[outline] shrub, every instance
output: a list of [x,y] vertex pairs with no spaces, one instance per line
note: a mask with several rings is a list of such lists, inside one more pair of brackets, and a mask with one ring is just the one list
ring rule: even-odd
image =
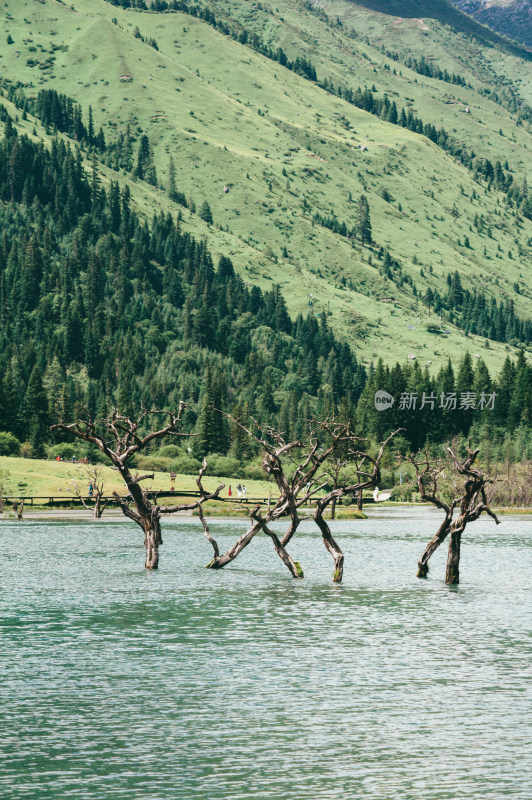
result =
[[157,456],[162,456],[173,459],[180,457],[184,454],[182,449],[177,445],[172,444],[168,444],[160,448],[157,452]]
[[20,455],[21,443],[12,433],[0,431],[0,456],[16,456]]
[[152,454],[137,455],[137,467],[142,470],[168,472],[170,471],[170,467],[171,459],[167,457],[159,455],[159,453]]
[[48,458],[54,459],[58,456],[62,457],[64,461],[71,461],[74,456],[77,459],[83,458],[85,454],[85,449],[82,444],[66,443],[60,443],[47,448],[47,454]]
[[32,458],[33,454],[33,450],[32,446],[30,442],[26,441],[27,442],[22,443],[20,447],[20,456],[24,458]]
[[178,458],[170,462],[170,470],[177,473],[190,475],[197,473],[201,465],[200,461],[189,455],[183,455]]
[[242,472],[242,468],[240,462],[234,457],[212,454],[207,456],[208,470],[208,474],[213,475],[231,478],[236,481]]
[[268,477],[262,468],[261,459],[257,459],[252,462],[245,465],[242,471],[243,471],[244,477],[250,480],[268,480]]

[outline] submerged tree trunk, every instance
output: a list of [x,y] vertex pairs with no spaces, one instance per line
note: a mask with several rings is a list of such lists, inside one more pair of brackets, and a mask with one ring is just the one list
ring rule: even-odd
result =
[[144,530],[145,538],[146,557],[145,566],[148,569],[157,569],[159,561],[159,545],[163,544],[159,516],[152,514],[142,519],[141,526]]
[[333,497],[331,503],[331,519],[334,520],[335,518],[336,507],[337,499],[336,497]]
[[268,528],[267,521],[260,516],[259,508],[257,508],[251,513],[251,518],[257,522],[258,522],[265,534],[271,538],[277,553],[283,562],[287,567],[294,578],[298,579],[304,577],[303,570],[299,562],[294,561],[284,546],[284,541],[282,542],[274,531]]
[[446,570],[446,584],[459,584],[459,572],[460,552],[462,529],[460,528],[452,531],[449,542],[448,556]]
[[450,520],[446,518],[437,532],[426,547],[418,563],[418,568],[417,577],[422,578],[426,577],[429,571],[428,561],[437,548],[441,545],[449,533],[450,525]]
[[274,544],[275,550],[294,578],[298,579],[304,577],[304,573],[300,563],[295,561],[294,560],[282,545],[276,534],[267,530],[265,530],[272,540]]
[[102,502],[102,498],[100,494],[97,494],[95,498],[95,502],[93,510],[93,514],[94,518],[99,519],[101,518],[106,507],[108,501]]
[[224,553],[222,555],[216,556],[207,564],[207,568],[212,569],[218,569],[222,568],[235,559],[250,542],[258,532],[261,526],[258,522],[255,522],[245,533],[241,535],[237,541]]
[[323,510],[318,506],[314,514],[314,519],[321,531],[325,547],[332,556],[335,562],[335,566],[333,574],[333,582],[341,582],[343,575],[344,554],[341,549],[332,536],[328,525],[323,516]]
[[24,504],[24,500],[23,500],[18,503],[17,502],[13,503],[13,510],[18,520],[22,520],[23,518]]

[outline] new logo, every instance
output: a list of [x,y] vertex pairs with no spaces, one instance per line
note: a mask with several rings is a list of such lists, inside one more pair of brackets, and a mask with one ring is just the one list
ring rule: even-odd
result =
[[378,390],[375,394],[375,408],[379,411],[383,411],[388,409],[392,407],[394,403],[394,397],[387,392],[382,390]]

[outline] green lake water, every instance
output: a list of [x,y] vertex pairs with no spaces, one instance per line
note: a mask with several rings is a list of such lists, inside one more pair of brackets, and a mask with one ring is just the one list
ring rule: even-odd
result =
[[[460,587],[444,586],[445,546],[433,558],[428,580],[415,579],[417,557],[436,528],[439,514],[420,509],[378,510],[366,521],[336,521],[332,527],[346,555],[343,585],[331,584],[333,565],[314,527],[306,522],[289,548],[305,569],[305,580],[294,581],[264,536],[257,537],[235,563],[218,573],[204,570],[211,553],[197,519],[180,518],[166,523],[159,571],[144,571],[142,534],[129,521],[73,522],[30,521],[1,523],[0,666],[0,797],[4,800],[172,800],[233,800],[261,798],[272,800],[416,800],[532,798],[531,609],[532,517],[505,517],[499,527],[486,517],[469,528],[463,540]],[[243,529],[245,520],[212,520],[212,530],[225,545]]]

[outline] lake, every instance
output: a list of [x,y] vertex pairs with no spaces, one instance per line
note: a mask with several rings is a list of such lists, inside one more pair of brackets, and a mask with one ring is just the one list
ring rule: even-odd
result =
[[[468,527],[462,543],[461,584],[455,588],[444,585],[446,545],[433,557],[428,580],[415,578],[417,560],[441,517],[431,509],[373,509],[367,521],[335,521],[331,526],[346,555],[343,584],[332,584],[333,563],[313,525],[306,522],[288,548],[305,570],[305,580],[294,581],[264,535],[258,536],[235,562],[220,572],[204,570],[212,552],[195,517],[165,521],[159,571],[146,572],[141,530],[128,521],[5,521],[1,523],[1,641],[0,796],[5,800],[172,800],[256,800],[426,800],[532,798],[531,628],[532,518],[507,516],[498,527],[487,517]],[[245,527],[245,520],[211,520],[213,533],[227,544]]]

